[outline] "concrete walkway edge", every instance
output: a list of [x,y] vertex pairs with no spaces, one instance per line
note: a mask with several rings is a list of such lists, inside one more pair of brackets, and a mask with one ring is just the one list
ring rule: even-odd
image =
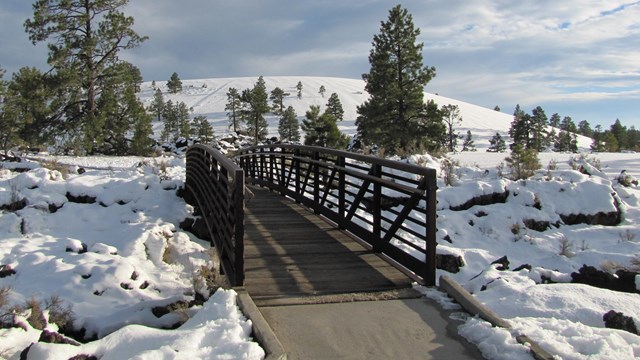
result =
[[[476,315],[492,324],[493,326],[508,329],[512,329],[511,324],[481,303],[453,279],[443,274],[439,280],[439,287],[457,302],[468,312],[473,315]],[[521,344],[528,346],[533,357],[537,360],[551,360],[555,359],[552,355],[540,347],[538,343],[523,334],[516,336],[516,340]]]
[[233,287],[237,294],[237,304],[244,315],[252,321],[253,332],[257,341],[265,351],[266,355],[265,360],[287,360],[287,355],[281,343],[257,307],[253,300],[244,287]]

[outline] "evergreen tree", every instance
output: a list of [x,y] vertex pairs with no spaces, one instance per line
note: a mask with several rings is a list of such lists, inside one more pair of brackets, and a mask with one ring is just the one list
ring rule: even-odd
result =
[[601,125],[596,125],[593,134],[593,140],[591,146],[590,144],[591,151],[596,152],[603,152],[605,149],[605,145],[603,139],[603,134],[602,130]]
[[489,149],[488,147],[487,152],[502,152],[506,151],[507,145],[506,147],[506,143],[504,140],[501,136],[500,133],[496,132],[496,134],[489,140],[490,144]]
[[471,130],[467,130],[467,134],[464,140],[463,145],[462,151],[469,151],[473,152],[478,150],[475,147],[474,140],[472,139],[472,135]]
[[177,109],[172,100],[168,100],[165,104],[162,115],[163,121],[163,129],[160,136],[162,141],[174,141],[177,139],[179,130]]
[[164,107],[164,98],[162,92],[158,87],[155,91],[153,100],[151,104],[149,109],[151,113],[155,115],[158,122],[160,122],[161,121],[162,111]]
[[28,19],[25,23],[25,29],[34,45],[40,42],[50,40],[48,62],[58,82],[58,88],[52,110],[58,112],[53,117],[64,120],[66,136],[81,136],[87,152],[93,152],[93,146],[99,146],[98,138],[105,136],[99,129],[105,129],[105,124],[99,122],[106,117],[99,115],[98,99],[105,89],[101,88],[101,79],[112,76],[113,69],[127,69],[116,65],[123,63],[118,54],[123,50],[135,48],[147,38],[138,35],[132,28],[135,19],[124,15],[120,10],[127,5],[128,0],[72,1],[46,0],[37,0],[33,5],[33,19]]
[[456,152],[457,141],[459,136],[455,131],[454,127],[460,125],[462,120],[459,111],[459,107],[456,105],[449,104],[442,106],[441,111],[443,115],[442,118],[447,127],[447,148],[449,152]]
[[334,116],[338,121],[342,121],[344,117],[344,111],[341,102],[337,93],[332,93],[329,98],[327,102],[325,111]]
[[326,90],[326,89],[324,85],[321,85],[319,89],[319,93],[324,99],[324,97]]
[[96,124],[103,124],[104,129],[96,129],[93,138],[97,143],[90,145],[85,143],[85,148],[91,147],[96,151],[104,154],[119,155],[129,155],[129,133],[137,123],[148,121],[148,115],[143,105],[139,101],[136,94],[139,90],[142,79],[139,69],[128,63],[118,63],[111,68],[109,72],[110,76],[100,79],[100,86],[103,90],[97,101],[97,105],[100,110],[97,116]]
[[593,135],[593,131],[590,126],[589,122],[587,120],[583,120],[579,122],[578,126],[578,130],[579,134],[580,134],[587,137],[592,137]]
[[511,176],[513,180],[527,179],[535,173],[535,171],[541,168],[541,164],[538,157],[538,153],[534,148],[526,149],[521,143],[515,143],[512,149],[511,155],[504,160],[511,169]]
[[604,144],[604,151],[609,152],[618,152],[620,149],[617,139],[614,134],[610,131],[605,131],[602,140]]
[[0,67],[0,150],[4,151],[4,156],[8,156],[9,150],[19,142],[19,133],[20,129],[18,123],[5,105],[6,99],[6,85],[3,78],[5,71]]
[[50,75],[44,74],[35,68],[24,67],[12,75],[12,79],[7,85],[3,96],[0,123],[0,140],[4,151],[22,142],[29,146],[36,146],[49,143],[53,140],[51,135],[55,128],[57,116],[52,113],[58,102],[51,90],[52,79]]
[[565,116],[562,120],[560,124],[560,129],[573,133],[577,133],[577,128],[575,124],[570,116]]
[[616,119],[614,123],[610,126],[610,130],[611,134],[615,137],[618,149],[614,151],[627,150],[627,131],[626,127],[622,125],[619,119]]
[[296,142],[300,142],[300,126],[298,121],[296,112],[292,106],[288,106],[286,110],[283,112],[282,116],[279,121],[278,133],[282,141]]
[[271,100],[273,104],[272,109],[273,113],[277,115],[282,115],[284,111],[284,106],[283,102],[285,97],[290,95],[291,94],[287,93],[282,89],[278,87],[276,87],[271,91],[270,96],[270,100]]
[[176,72],[174,72],[167,83],[168,92],[172,94],[176,94],[182,91],[182,82]]
[[188,139],[192,137],[192,131],[190,115],[189,109],[184,102],[181,102],[176,105],[176,110],[178,126],[178,134],[180,138]]
[[337,126],[337,119],[331,114],[326,112],[320,115],[320,107],[315,105],[311,105],[305,116],[306,118],[301,125],[306,134],[304,142],[305,145],[318,146],[339,149],[345,149],[348,143],[348,137],[340,132]]
[[380,33],[374,36],[372,49],[369,56],[371,67],[369,73],[362,75],[366,83],[365,89],[370,95],[369,99],[357,109],[359,115],[356,121],[358,138],[366,144],[376,144],[393,153],[399,150],[414,150],[425,144],[437,145],[440,139],[428,138],[434,133],[441,135],[442,117],[438,119],[434,115],[438,112],[426,108],[424,102],[424,87],[435,75],[435,68],[424,66],[422,55],[423,43],[415,43],[421,31],[414,26],[412,17],[407,10],[398,5],[389,11],[389,19],[381,24]]
[[296,86],[298,100],[302,98],[302,95],[303,85],[301,81],[299,81]]
[[627,131],[627,146],[629,150],[638,151],[640,143],[640,132],[633,126],[631,126]]
[[227,94],[227,101],[225,109],[229,118],[229,128],[233,127],[233,132],[236,133],[239,129],[240,118],[240,114],[242,103],[240,94],[237,89],[233,88],[229,88]]
[[211,142],[214,138],[214,130],[210,123],[204,115],[199,115],[194,117],[193,122],[194,133],[197,139],[202,143],[206,144]]
[[141,116],[136,119],[133,128],[133,136],[130,147],[130,154],[137,156],[148,156],[151,152],[153,143],[153,139],[150,137],[153,135],[152,118],[150,115],[145,114],[145,116]]
[[268,124],[263,115],[269,111],[268,98],[266,87],[263,77],[261,75],[252,89],[246,89],[242,92],[241,99],[243,104],[242,117],[248,126],[249,134],[254,137],[254,145],[265,139],[268,134]]
[[527,148],[532,148],[539,152],[543,151],[547,147],[550,145],[547,141],[547,133],[546,129],[548,121],[547,117],[542,107],[538,106],[532,110],[531,123],[530,127],[531,131],[531,136],[529,144],[527,144]]
[[516,144],[520,144],[526,148],[531,142],[531,117],[528,113],[527,115],[520,107],[517,103],[514,113],[514,119],[509,130],[509,134],[512,140],[512,147]]
[[561,117],[560,116],[558,113],[554,113],[549,119],[549,125],[555,128],[560,128]]
[[499,106],[497,104],[494,108],[494,111],[500,112],[501,110]]

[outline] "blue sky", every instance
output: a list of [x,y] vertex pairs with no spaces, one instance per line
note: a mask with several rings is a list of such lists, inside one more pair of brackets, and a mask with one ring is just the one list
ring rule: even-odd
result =
[[[556,112],[563,116],[571,116],[577,124],[581,119],[607,128],[619,117],[624,125],[640,127],[640,1],[552,0],[529,0],[519,1],[493,0],[478,2],[459,0],[440,1],[414,0],[401,2],[413,15],[415,25],[421,29],[425,64],[436,67],[437,77],[425,87],[430,92],[491,108],[497,105],[510,114],[518,102],[527,112],[540,104],[549,116]],[[219,77],[297,75],[361,78],[361,74],[369,70],[368,57],[373,36],[396,2],[365,0],[288,1],[280,0],[131,0],[124,12],[136,18],[135,30],[151,38],[138,49],[123,53],[122,57],[138,66],[146,80],[167,80],[175,70],[182,79]],[[23,30],[23,21],[32,15],[31,0],[1,0],[0,12],[0,66],[10,73],[25,65],[46,68],[46,46],[32,46]]]

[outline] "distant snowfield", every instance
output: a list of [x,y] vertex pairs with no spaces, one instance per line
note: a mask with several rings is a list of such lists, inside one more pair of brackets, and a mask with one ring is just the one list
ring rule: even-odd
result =
[[[340,130],[350,135],[356,134],[355,121],[357,117],[357,107],[365,102],[369,96],[365,89],[364,80],[326,77],[292,76],[279,76],[275,77],[265,76],[264,78],[268,93],[278,86],[289,94],[284,101],[285,106],[292,106],[301,121],[311,105],[318,105],[323,111],[331,93],[337,93],[344,108],[344,120],[338,124]],[[162,90],[165,101],[184,102],[189,108],[193,108],[193,115],[206,115],[218,135],[228,132],[228,118],[225,110],[228,88],[235,88],[239,91],[254,87],[258,77],[244,77],[242,78],[225,78],[190,80],[182,80],[183,92],[176,94],[167,94],[166,82],[159,81],[155,85]],[[503,104],[502,109],[506,112],[501,112],[449,98],[425,92],[425,101],[433,100],[441,107],[449,104],[458,105],[462,119],[460,126],[456,127],[459,134],[465,137],[467,130],[471,130],[476,147],[480,152],[489,147],[489,141],[498,131],[508,142],[508,130],[513,119],[513,110],[516,104]],[[151,82],[144,82],[141,88],[140,98],[146,107],[151,104],[155,91]],[[267,115],[270,136],[277,136],[278,116]],[[578,144],[580,148],[588,150],[592,140],[579,135]],[[299,81],[303,84],[302,97],[298,99],[296,86]],[[323,98],[319,92],[321,85],[327,90]],[[156,130],[159,134],[162,125],[156,122]],[[532,109],[522,109],[530,113]],[[462,141],[458,141],[461,149]]]
[[[0,210],[0,265],[9,265],[16,273],[0,279],[0,286],[10,286],[9,303],[22,304],[31,297],[43,301],[54,293],[74,309],[75,325],[100,339],[79,346],[37,343],[41,332],[27,323],[28,312],[14,314],[22,328],[0,329],[0,356],[18,360],[21,351],[33,342],[28,359],[66,359],[79,354],[92,354],[102,359],[264,358],[264,352],[251,338],[251,323],[237,310],[234,291],[218,291],[202,306],[158,316],[151,311],[154,307],[194,298],[193,272],[209,261],[208,246],[177,226],[193,209],[174,193],[184,180],[186,163],[179,156],[150,159],[135,157],[45,157],[66,165],[87,167],[87,173],[66,175],[39,167],[21,174],[0,168],[0,207],[24,198],[26,207],[16,211]],[[598,160],[601,171],[593,168],[576,154],[541,153],[543,168],[527,181],[512,181],[500,176],[499,166],[508,154],[485,153],[479,140],[475,141],[480,151],[447,155],[459,164],[454,170],[453,185],[445,185],[439,159],[419,154],[406,160],[438,169],[438,254],[460,256],[464,263],[458,272],[436,271],[454,278],[480,301],[511,323],[512,330],[494,328],[482,320],[457,313],[453,315],[465,321],[457,331],[478,346],[487,359],[532,359],[526,348],[515,341],[516,336],[524,332],[552,354],[563,359],[631,359],[640,357],[640,337],[621,330],[606,329],[602,316],[611,309],[626,314],[640,326],[640,295],[569,283],[572,274],[585,265],[613,271],[619,268],[637,269],[640,258],[640,186],[623,187],[616,180],[621,171],[640,178],[640,157],[636,154],[588,154],[589,161]],[[296,77],[265,78],[269,90],[278,85],[292,94],[286,100],[302,117],[310,104],[323,105],[331,92],[338,92],[349,120],[340,125],[352,134],[356,107],[367,98],[360,80]],[[165,100],[183,101],[194,108],[194,114],[206,114],[220,135],[228,131],[224,105],[228,87],[251,88],[257,78],[185,80],[183,94],[165,95]],[[465,127],[490,135],[507,130],[512,116],[459,102]],[[562,215],[614,212],[620,210],[621,222],[618,226],[563,224]],[[475,206],[463,211],[451,210],[476,196],[509,191],[504,202]],[[454,306],[436,289],[418,288],[447,307]],[[525,221],[553,223],[542,232],[526,228]],[[77,204],[66,195],[95,197],[95,204]],[[186,316],[190,319],[176,330],[159,330]],[[490,263],[506,255],[510,263],[506,271]],[[573,170],[570,160],[591,170],[591,176]],[[143,84],[143,100],[147,102],[153,92],[150,83]],[[297,99],[294,88],[299,80],[304,85],[303,99]],[[324,99],[317,92],[321,84],[328,90]],[[272,133],[277,118],[270,117]],[[450,100],[437,97],[440,106]],[[556,283],[543,283],[545,277]]]

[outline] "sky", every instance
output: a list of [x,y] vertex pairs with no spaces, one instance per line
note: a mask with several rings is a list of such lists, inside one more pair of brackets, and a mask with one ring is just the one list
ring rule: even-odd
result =
[[[436,67],[436,76],[424,89],[429,92],[491,108],[497,105],[505,112],[512,113],[517,103],[528,112],[541,105],[549,117],[553,113],[572,117],[575,122],[586,120],[593,126],[600,124],[606,130],[618,117],[623,125],[640,127],[640,1],[552,0],[531,0],[517,1],[493,0],[478,2],[462,1],[410,0],[401,3],[412,14],[415,26],[422,30],[418,41],[424,43],[423,54],[425,65]],[[379,33],[380,23],[388,18],[388,12],[397,3],[379,0],[319,1],[248,0],[233,1],[212,0],[133,0],[122,10],[136,19],[134,30],[150,38],[138,48],[122,53],[121,57],[139,67],[145,80],[167,80],[174,71],[183,79],[258,76],[322,76],[356,78],[369,71],[368,59],[373,35]],[[24,20],[32,16],[31,2],[24,0],[1,0],[0,10],[0,66],[10,74],[25,65],[46,69],[46,45],[31,45],[23,27]]]

